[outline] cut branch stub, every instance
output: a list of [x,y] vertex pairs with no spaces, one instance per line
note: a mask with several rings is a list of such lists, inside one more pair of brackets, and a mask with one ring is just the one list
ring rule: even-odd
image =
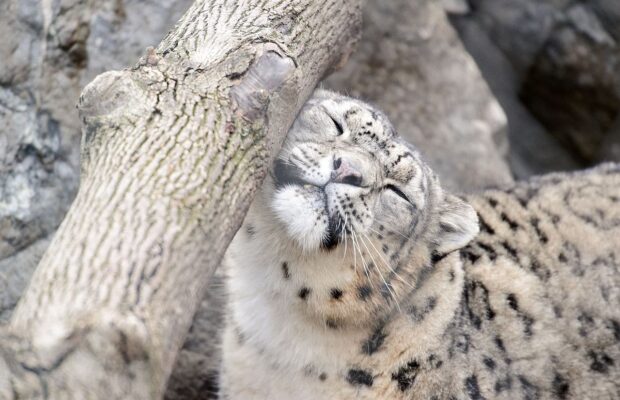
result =
[[265,116],[267,109],[270,93],[279,88],[295,69],[292,59],[281,55],[274,51],[269,51],[264,54],[260,55],[245,74],[239,83],[234,86],[231,90],[231,97],[233,100],[235,110],[241,113],[242,116],[251,122]]
[[208,280],[221,259],[299,108],[324,74],[348,56],[359,33],[360,7],[357,0],[297,1],[204,1],[197,0],[157,50],[150,49],[134,69],[103,74],[85,88],[78,105],[83,123],[81,188],[13,315],[11,327],[15,340],[1,350],[0,375],[11,377],[0,381],[0,393],[37,393],[54,398],[160,398],[174,360]]

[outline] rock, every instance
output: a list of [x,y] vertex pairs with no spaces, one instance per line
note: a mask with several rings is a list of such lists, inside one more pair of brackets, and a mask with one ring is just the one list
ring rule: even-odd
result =
[[442,0],[443,8],[447,13],[459,15],[466,14],[470,12],[470,8],[469,3],[465,0]]
[[550,133],[557,137],[587,164],[600,161],[601,147],[620,112],[620,47],[612,37],[605,30],[595,14],[585,6],[577,5],[568,9],[566,13],[566,21],[557,25],[551,33],[525,77],[521,91],[521,96],[524,102],[537,118],[546,126]]
[[[460,32],[466,24],[477,24],[489,37],[510,63],[518,84],[515,88],[515,93],[533,116],[542,124],[547,132],[559,141],[570,153],[578,168],[607,160],[618,160],[617,152],[609,150],[606,146],[613,141],[615,122],[620,112],[620,4],[615,0],[597,0],[589,2],[575,2],[568,0],[470,0],[471,13],[456,19]],[[515,149],[527,147],[533,137],[526,135],[520,139],[518,132],[512,132],[511,143]],[[550,165],[555,169],[565,169],[565,158],[559,157],[557,166]],[[540,172],[548,172],[545,166]],[[480,64],[485,61],[479,57]]]
[[591,0],[586,3],[595,13],[603,25],[604,29],[617,41],[620,41],[620,2],[613,0]]
[[554,137],[550,135],[540,121],[528,110],[519,97],[521,81],[517,74],[513,65],[499,48],[493,42],[486,31],[474,20],[453,16],[451,19],[466,47],[478,64],[484,77],[492,91],[505,111],[508,119],[508,135],[510,144],[509,161],[511,169],[516,178],[525,179],[533,175],[537,175],[560,170],[572,170],[580,168],[580,161]]
[[33,243],[25,250],[0,260],[0,324],[7,323],[10,317],[19,297],[28,284],[31,276],[50,241],[47,237]]
[[476,21],[503,52],[512,64],[518,76],[524,75],[535,59],[540,49],[544,44],[553,28],[562,15],[561,9],[572,0],[470,0],[472,12],[469,14],[469,18]]
[[358,49],[346,66],[327,80],[327,87],[369,100],[384,110],[393,122],[399,133],[418,147],[429,163],[438,173],[444,185],[449,188],[464,191],[511,182],[512,177],[504,157],[507,147],[505,114],[489,90],[473,60],[465,50],[447,19],[441,6],[435,2],[424,0],[409,1],[400,0],[388,2],[369,2],[365,10],[363,36]]

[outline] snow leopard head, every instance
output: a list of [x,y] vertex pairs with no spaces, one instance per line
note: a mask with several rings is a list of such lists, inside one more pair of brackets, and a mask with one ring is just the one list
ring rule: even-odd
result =
[[428,241],[435,252],[444,253],[460,248],[470,241],[478,231],[477,217],[472,208],[460,199],[443,191],[436,176],[413,146],[400,138],[386,116],[375,108],[361,101],[324,90],[317,90],[301,111],[292,127],[276,161],[270,178],[264,187],[275,222],[284,228],[289,238],[306,252],[329,250],[345,244],[372,252],[372,246],[378,246],[371,238],[380,238],[380,247],[402,250],[416,240]]

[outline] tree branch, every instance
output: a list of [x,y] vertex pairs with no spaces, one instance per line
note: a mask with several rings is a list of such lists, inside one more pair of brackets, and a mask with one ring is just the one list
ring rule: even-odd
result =
[[360,8],[357,0],[300,1],[201,1],[196,2],[156,50],[150,50],[134,69],[104,73],[85,88],[78,104],[83,125],[81,186],[75,200],[38,267],[12,318],[11,332],[0,335],[0,397],[127,398],[160,398],[175,358],[211,274],[223,256],[297,111],[323,76],[346,59],[359,32]]

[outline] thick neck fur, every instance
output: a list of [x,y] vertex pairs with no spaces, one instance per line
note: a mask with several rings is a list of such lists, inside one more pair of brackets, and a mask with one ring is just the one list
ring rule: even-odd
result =
[[[253,346],[266,363],[274,367],[303,371],[307,373],[344,374],[354,365],[362,366],[368,355],[382,348],[382,356],[371,358],[378,363],[382,358],[393,359],[396,355],[405,356],[428,353],[438,347],[460,301],[463,283],[463,274],[460,260],[455,252],[436,261],[428,245],[413,246],[405,265],[389,267],[390,253],[399,249],[383,248],[379,237],[391,235],[386,226],[375,235],[359,238],[354,242],[359,251],[354,251],[351,244],[342,244],[331,250],[308,254],[288,241],[266,212],[251,212],[228,253],[231,258],[229,288],[231,303],[231,325],[245,346]],[[406,338],[384,337],[389,325],[391,331],[409,332]],[[406,329],[395,330],[398,325]]]

